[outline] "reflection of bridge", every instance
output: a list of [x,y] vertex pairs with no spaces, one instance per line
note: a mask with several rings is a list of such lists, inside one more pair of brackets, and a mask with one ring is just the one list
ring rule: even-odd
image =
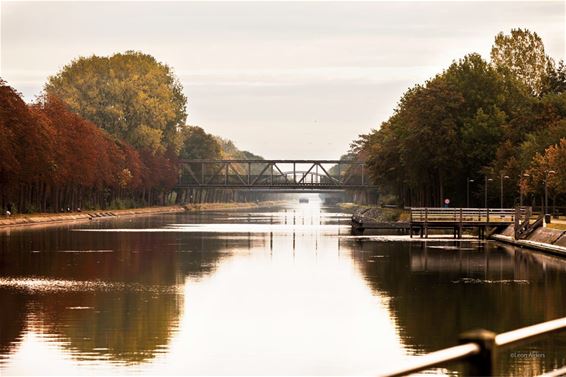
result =
[[357,161],[327,160],[182,160],[178,188],[215,188],[246,189],[293,192],[297,191],[312,192],[343,190],[360,190],[377,189],[369,182],[364,163]]

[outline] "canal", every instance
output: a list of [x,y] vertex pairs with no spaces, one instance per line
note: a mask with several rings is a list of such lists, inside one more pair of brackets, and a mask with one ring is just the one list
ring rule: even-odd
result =
[[[38,226],[0,231],[0,375],[168,374],[235,375],[371,375],[414,356],[457,344],[457,333],[479,327],[501,332],[566,315],[566,260],[478,240],[412,242],[400,236],[350,237],[347,213],[312,200],[308,203],[291,202],[276,208],[159,215],[61,225]],[[499,375],[535,375],[566,364],[566,336],[556,336],[499,354],[496,370]],[[457,375],[463,371],[459,365],[434,372]]]

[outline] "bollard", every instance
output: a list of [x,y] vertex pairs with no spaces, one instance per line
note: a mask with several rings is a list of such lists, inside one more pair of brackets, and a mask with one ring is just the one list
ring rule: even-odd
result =
[[551,214],[545,214],[544,217],[544,221],[546,224],[550,224],[552,220],[551,219]]
[[465,372],[464,373],[465,376],[492,376],[495,356],[495,341],[496,333],[482,329],[475,330],[467,331],[459,335],[459,343],[462,344],[473,342],[480,346],[480,352],[476,355],[469,357]]

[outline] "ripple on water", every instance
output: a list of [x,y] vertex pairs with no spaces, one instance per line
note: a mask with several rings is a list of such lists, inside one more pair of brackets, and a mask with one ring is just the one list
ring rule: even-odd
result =
[[209,224],[169,224],[161,228],[108,228],[104,229],[86,228],[73,229],[72,231],[81,232],[137,232],[141,233],[162,232],[184,232],[189,233],[193,232],[206,233],[268,233],[272,232],[283,233],[287,233],[299,231],[323,231],[332,233],[342,229],[349,229],[349,226],[321,224],[275,224],[253,223],[244,224],[230,223],[211,223]]
[[490,280],[486,279],[468,278],[463,278],[456,280],[452,281],[452,283],[459,284],[461,283],[466,284],[529,284],[529,280],[512,280],[514,279],[506,280]]
[[92,281],[85,281],[54,279],[32,278],[0,278],[0,287],[26,291],[32,293],[76,292],[115,291],[128,291],[139,292],[162,293],[179,293],[181,288],[177,286],[153,285],[146,285],[138,283],[108,282],[96,280]]
[[57,252],[68,253],[110,253],[115,251],[113,250],[106,249],[103,249],[99,250],[57,250]]

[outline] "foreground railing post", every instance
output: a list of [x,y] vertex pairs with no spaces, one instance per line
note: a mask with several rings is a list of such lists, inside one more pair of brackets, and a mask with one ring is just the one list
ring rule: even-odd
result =
[[469,376],[493,376],[493,368],[495,353],[495,341],[496,333],[482,329],[478,329],[465,332],[459,335],[459,340],[460,344],[463,344],[472,342],[477,344],[481,348],[480,352],[476,355],[469,357],[464,375]]

